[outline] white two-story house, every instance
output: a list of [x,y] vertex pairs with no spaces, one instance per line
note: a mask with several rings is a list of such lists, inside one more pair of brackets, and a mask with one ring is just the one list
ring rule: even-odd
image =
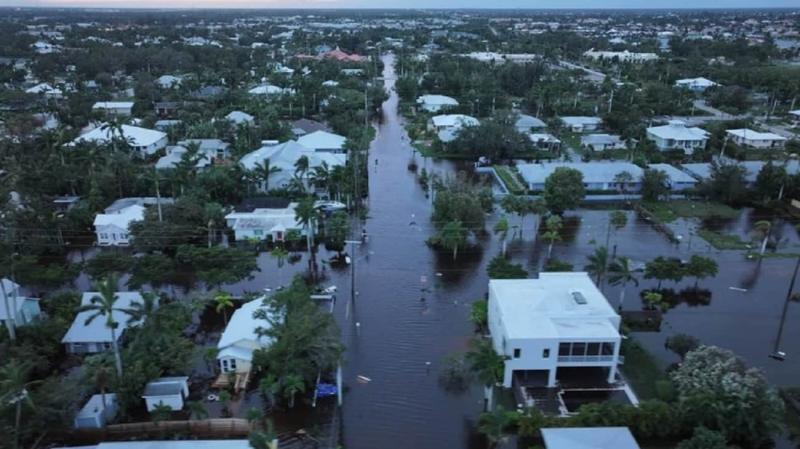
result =
[[495,352],[508,358],[505,363],[503,387],[512,387],[515,377],[530,374],[546,374],[547,387],[556,387],[558,369],[564,367],[601,367],[607,369],[609,383],[615,381],[619,356],[621,337],[619,332],[620,318],[587,274],[582,272],[565,272],[561,273],[541,273],[539,279],[489,280],[488,321]]

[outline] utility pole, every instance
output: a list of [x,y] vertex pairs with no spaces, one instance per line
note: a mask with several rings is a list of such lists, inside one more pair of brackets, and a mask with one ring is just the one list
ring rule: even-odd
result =
[[351,304],[355,305],[356,287],[355,283],[356,279],[356,265],[355,246],[361,244],[361,241],[355,240],[345,240],[345,244],[350,244],[351,252],[350,251],[351,279]]
[[795,266],[793,274],[784,304],[780,322],[772,353],[771,352],[770,357],[780,361],[784,360],[786,354],[782,351],[780,351],[780,345],[789,303],[791,300],[794,287],[797,276],[800,269],[800,257],[799,257]]
[[611,92],[607,113],[611,113],[612,108],[613,104],[614,96],[614,91],[612,88]]
[[163,221],[161,203],[160,199],[159,176],[158,170],[155,166],[154,169],[155,181],[157,204],[158,219],[160,223]]

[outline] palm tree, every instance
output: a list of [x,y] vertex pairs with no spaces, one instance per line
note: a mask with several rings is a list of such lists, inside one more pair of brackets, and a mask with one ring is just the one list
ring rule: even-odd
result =
[[202,401],[189,401],[185,404],[190,414],[190,419],[193,418],[199,420],[203,420],[209,417],[209,413]]
[[113,362],[108,358],[106,354],[99,354],[85,358],[85,375],[89,383],[95,386],[100,390],[102,402],[103,410],[107,408],[106,393],[107,389],[114,375],[114,371]]
[[302,377],[295,374],[291,374],[284,377],[282,381],[283,393],[289,396],[289,407],[292,408],[294,407],[295,399],[295,394],[305,392],[306,388],[305,383]]
[[470,347],[465,357],[471,369],[476,375],[479,381],[481,381],[485,388],[486,409],[491,411],[494,385],[502,380],[505,367],[505,361],[508,357],[496,353],[490,341],[483,339],[475,338],[470,341]]
[[217,313],[222,313],[225,325],[227,326],[227,314],[226,309],[234,307],[234,305],[232,297],[229,293],[225,292],[218,291],[213,298],[213,300],[215,303],[215,309]]
[[267,429],[264,431],[254,431],[249,434],[248,441],[249,445],[254,449],[278,449],[278,438],[271,421],[267,420]]
[[311,182],[314,186],[328,191],[328,186],[331,174],[329,166],[326,161],[322,161],[319,166],[314,167],[309,177]]
[[480,416],[478,428],[479,432],[485,435],[489,443],[490,447],[495,447],[505,439],[508,428],[512,425],[514,421],[513,417],[517,412],[505,410],[501,405],[497,409],[489,413],[485,413]]
[[16,449],[19,445],[19,431],[21,422],[22,408],[22,403],[26,402],[30,408],[33,406],[27,388],[34,382],[28,382],[28,378],[30,374],[31,368],[30,364],[12,359],[0,368],[0,404],[12,404],[16,406],[15,419],[15,435],[14,446]]
[[278,285],[280,285],[282,281],[282,270],[285,260],[289,255],[288,251],[281,247],[275,247],[270,253],[272,257],[276,259],[279,270]]
[[555,241],[561,241],[560,231],[563,226],[562,223],[561,217],[557,215],[550,215],[545,222],[545,226],[546,232],[543,233],[542,237],[549,241],[547,257],[549,259],[551,258],[553,245]]
[[252,425],[261,421],[264,417],[264,413],[260,409],[252,407],[247,410],[246,414],[246,418],[248,422]]
[[132,303],[130,308],[124,309],[124,312],[129,315],[128,324],[147,321],[151,322],[153,329],[157,331],[159,328],[158,316],[156,313],[158,306],[158,296],[152,292],[141,292],[142,301]]
[[594,275],[596,284],[602,289],[602,281],[609,269],[609,255],[607,247],[601,246],[596,248],[593,254],[586,256],[589,262],[585,269],[590,273]]
[[280,388],[280,384],[277,380],[274,375],[267,375],[260,380],[259,386],[259,390],[261,394],[265,396],[268,400],[272,407],[275,403],[275,395],[279,393]]
[[157,403],[154,407],[150,412],[152,421],[155,423],[165,421],[171,417],[172,411],[172,407],[168,405],[161,403]]
[[754,232],[762,241],[760,248],[760,255],[763,256],[766,250],[771,231],[772,223],[766,220],[761,220],[754,223]]
[[459,246],[463,245],[466,239],[467,230],[458,219],[448,223],[443,227],[439,233],[437,240],[441,246],[447,249],[451,249],[453,252],[453,259],[456,260]]
[[88,325],[99,317],[104,317],[106,321],[106,327],[108,327],[111,333],[111,342],[114,353],[116,369],[119,378],[121,378],[123,373],[122,362],[117,340],[117,335],[116,330],[119,324],[114,318],[114,312],[120,312],[124,314],[128,314],[127,309],[121,309],[116,307],[116,302],[118,298],[116,291],[118,283],[116,275],[110,275],[103,280],[94,285],[98,293],[90,299],[90,303],[82,306],[78,309],[78,313],[85,312],[92,312],[85,320],[85,325]]
[[502,245],[502,255],[505,256],[507,248],[506,240],[509,228],[508,220],[505,215],[502,215],[494,227],[494,231],[495,235],[499,235],[501,239]]
[[635,276],[635,274],[630,265],[630,258],[624,257],[618,257],[609,265],[609,283],[612,285],[621,285],[621,289],[619,298],[618,309],[622,310],[624,300],[626,291],[626,287],[629,282],[637,286],[639,283]]
[[315,256],[312,250],[312,247],[314,239],[313,235],[317,217],[317,211],[314,207],[314,203],[313,198],[309,197],[302,200],[297,206],[295,210],[296,219],[298,224],[301,225],[306,232],[306,239],[307,247],[312,265],[315,266],[314,259]]
[[263,183],[263,188],[264,192],[269,192],[269,179],[271,175],[277,173],[282,170],[278,167],[271,166],[271,163],[269,159],[265,159],[262,163],[256,164],[252,171],[254,175],[257,180]]
[[295,161],[294,165],[295,171],[295,175],[299,175],[301,178],[308,172],[309,168],[309,160],[307,156],[303,155]]

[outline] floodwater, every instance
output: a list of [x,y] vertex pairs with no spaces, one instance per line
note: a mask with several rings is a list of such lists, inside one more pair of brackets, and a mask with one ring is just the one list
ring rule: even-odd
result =
[[[398,98],[394,90],[393,55],[385,55],[384,83],[391,95],[383,106],[383,118],[369,152],[369,215],[363,226],[370,238],[355,249],[356,283],[355,300],[351,302],[350,273],[348,267],[328,268],[323,286],[338,285],[335,313],[346,349],[343,371],[345,389],[342,423],[343,444],[347,449],[440,448],[482,448],[486,445],[473,429],[483,404],[481,389],[476,385],[462,393],[447,392],[437,380],[444,357],[465,350],[474,330],[468,319],[470,303],[486,294],[488,280],[485,269],[487,262],[500,251],[501,244],[494,235],[481,239],[476,246],[459,251],[457,260],[428,248],[424,241],[432,234],[430,199],[407,167],[414,154],[397,111]],[[750,365],[763,369],[770,381],[779,386],[796,385],[800,364],[800,303],[789,303],[781,349],[789,354],[783,363],[768,358],[774,344],[795,260],[775,257],[758,262],[746,260],[741,252],[715,250],[695,235],[676,245],[630,211],[626,227],[608,232],[608,210],[580,210],[566,213],[561,241],[554,244],[553,256],[572,264],[576,271],[583,269],[587,257],[598,246],[607,244],[616,254],[630,257],[638,266],[659,255],[687,259],[694,253],[712,256],[719,264],[719,274],[713,279],[701,280],[699,286],[711,291],[711,303],[704,305],[679,304],[666,313],[660,333],[636,333],[636,338],[666,365],[678,359],[663,348],[666,337],[678,333],[688,333],[707,343],[731,349]],[[223,288],[233,294],[269,290],[288,283],[294,274],[305,272],[307,254],[294,264],[286,263],[279,268],[276,260],[267,253],[259,255],[259,271],[251,279]],[[521,237],[508,241],[509,256],[535,276],[547,253],[547,242],[536,239],[536,219],[510,215],[510,225],[520,225]],[[756,217],[746,210],[740,219],[717,224],[716,229],[746,237]],[[428,160],[416,155],[418,167],[443,176],[454,175],[461,168],[453,163]],[[314,420],[298,412],[275,419],[280,432],[312,425]],[[639,291],[657,284],[640,276],[638,287],[629,284],[624,309],[640,310]],[[797,245],[797,233],[782,222],[777,228],[783,250]],[[617,306],[620,287],[602,286],[611,304]],[[694,279],[675,284],[666,281],[663,286],[679,291],[694,285]],[[187,298],[199,294],[166,287],[168,294]],[[486,230],[491,230],[500,213],[487,217]],[[85,274],[76,283],[81,290],[89,287]],[[320,260],[331,255],[321,248]]]
[[[347,391],[344,401],[343,424],[344,447],[349,449],[442,448],[473,447],[480,442],[472,433],[473,424],[482,409],[482,394],[477,387],[461,394],[450,394],[438,384],[438,372],[442,359],[452,353],[465,350],[473,330],[468,318],[469,304],[486,292],[486,277],[480,252],[464,251],[455,263],[427,247],[425,242],[431,233],[430,202],[407,166],[412,156],[412,150],[397,111],[398,97],[392,89],[394,84],[393,56],[384,56],[384,78],[391,97],[383,104],[383,120],[370,150],[370,178],[369,217],[364,225],[371,238],[356,250],[356,299],[350,308],[339,307],[340,319],[346,348],[344,374]],[[419,160],[419,166],[433,172],[452,174],[455,170],[450,164]],[[349,290],[341,287],[339,297],[349,301]],[[370,379],[367,383],[358,382],[357,375]]]

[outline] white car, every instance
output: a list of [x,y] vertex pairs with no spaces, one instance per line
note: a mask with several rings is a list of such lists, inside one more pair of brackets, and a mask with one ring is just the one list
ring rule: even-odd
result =
[[338,211],[346,210],[347,206],[342,203],[334,201],[316,201],[314,204],[315,209],[317,209],[327,213],[330,213]]

